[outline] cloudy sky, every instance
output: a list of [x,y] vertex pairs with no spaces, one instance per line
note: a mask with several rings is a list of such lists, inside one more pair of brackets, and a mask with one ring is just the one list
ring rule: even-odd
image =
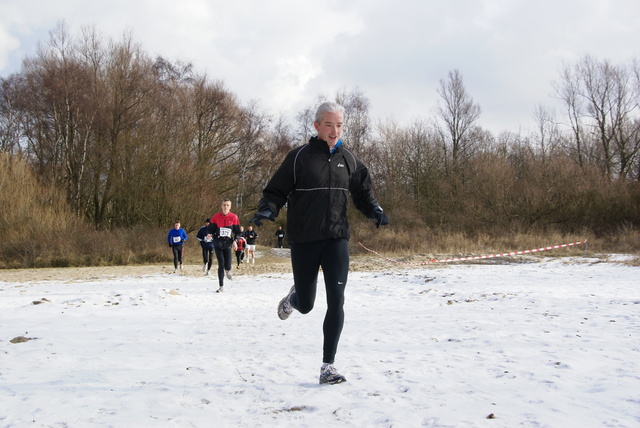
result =
[[0,0],[0,77],[20,70],[21,59],[34,54],[37,43],[46,43],[57,22],[63,19],[72,34],[78,35],[82,26],[93,26],[106,38],[120,39],[127,30],[149,55],[192,62],[198,71],[221,81],[244,102],[259,100],[263,108],[275,115],[284,114],[291,119],[304,107],[314,105],[319,94],[331,98],[339,90],[357,88],[371,100],[371,117],[382,120],[392,118],[404,125],[415,119],[433,117],[438,100],[437,84],[456,68],[462,75],[466,89],[482,110],[479,124],[492,132],[528,130],[533,126],[532,112],[537,105],[556,107],[552,85],[564,63],[572,64],[585,55],[623,65],[640,56],[640,2],[636,0],[337,0],[303,2],[299,0],[114,0],[107,2],[88,2],[84,0]]

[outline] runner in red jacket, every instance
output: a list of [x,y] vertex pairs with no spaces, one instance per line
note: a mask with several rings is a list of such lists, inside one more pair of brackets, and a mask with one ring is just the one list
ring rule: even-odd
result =
[[[246,241],[242,235],[241,234],[236,237],[236,249],[235,253],[236,253],[237,263],[238,269],[244,258],[244,251],[246,247]],[[241,225],[240,229],[240,233],[242,233],[243,229]]]
[[238,216],[230,211],[232,202],[228,199],[223,199],[221,206],[221,211],[213,216],[210,221],[209,228],[210,233],[213,235],[213,239],[216,256],[218,263],[218,272],[219,286],[218,293],[223,291],[225,272],[228,279],[232,279],[231,271],[232,265],[232,251],[236,246],[234,237],[240,233],[240,228]]

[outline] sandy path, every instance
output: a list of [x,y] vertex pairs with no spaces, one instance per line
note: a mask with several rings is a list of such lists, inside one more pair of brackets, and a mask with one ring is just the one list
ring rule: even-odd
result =
[[[168,274],[173,272],[173,263],[168,263],[152,265],[106,266],[58,268],[49,268],[15,269],[0,270],[0,282],[65,281],[89,281],[109,277],[116,277],[131,276],[138,277],[162,273]],[[289,249],[266,249],[258,252],[258,256],[255,264],[242,263],[239,269],[233,264],[233,275],[250,275],[291,272]],[[351,271],[368,271],[388,269],[393,266],[379,257],[358,256],[351,259]],[[201,264],[186,264],[182,275],[195,276],[203,276]],[[215,275],[215,260],[211,273]]]

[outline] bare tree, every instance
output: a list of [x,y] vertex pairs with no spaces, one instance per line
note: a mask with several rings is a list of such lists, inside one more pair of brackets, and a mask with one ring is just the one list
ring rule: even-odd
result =
[[583,128],[582,117],[584,113],[584,105],[583,100],[579,93],[580,83],[578,76],[570,66],[565,65],[561,71],[560,83],[554,83],[553,86],[558,97],[565,105],[570,127],[572,132],[575,150],[573,150],[577,164],[581,167],[585,167],[585,132]]
[[536,147],[534,150],[538,152],[543,163],[555,154],[560,143],[560,135],[554,114],[551,111],[544,107],[539,105],[534,109],[534,116],[537,126],[538,133],[534,137],[536,140]]
[[15,74],[5,79],[0,77],[0,152],[11,154],[18,154],[23,151],[20,144],[21,130],[21,109],[19,108],[20,98],[20,87],[24,85],[24,80],[21,75]]
[[270,116],[256,110],[254,105],[253,115],[255,115],[254,124],[248,127],[246,137],[252,140],[244,147],[238,161],[241,166],[237,187],[238,211],[241,216],[250,215],[254,213],[265,186],[288,152],[299,143],[289,124],[281,114],[275,122]]
[[[271,117],[262,111],[256,102],[252,102],[249,106],[244,109],[242,120],[243,120],[241,142],[235,163],[238,170],[235,191],[236,204],[237,210],[241,213],[245,211],[245,201],[249,201],[259,193],[263,188],[258,188],[259,178],[255,176],[261,172],[261,166],[271,150],[268,143],[269,135],[268,129],[271,122]],[[253,210],[255,207],[249,202],[249,206],[246,211]]]
[[[638,139],[638,93],[636,80],[633,79],[633,70],[625,66],[616,66],[607,61],[598,61],[588,55],[573,66],[565,66],[561,74],[561,82],[555,86],[560,99],[566,104],[577,152],[579,165],[584,166],[584,153],[586,136],[589,135],[596,145],[592,155],[605,175],[610,178],[623,178],[630,174],[635,166],[640,147]],[[590,134],[585,133],[585,129],[591,129]]]
[[153,108],[153,92],[156,88],[153,70],[153,62],[150,58],[132,38],[130,34],[125,34],[120,42],[110,41],[108,49],[108,59],[105,63],[104,76],[106,101],[100,115],[101,123],[97,133],[96,152],[94,159],[92,180],[93,184],[91,209],[89,216],[95,225],[107,224],[119,216],[112,214],[112,210],[121,211],[117,204],[127,202],[117,197],[120,189],[135,178],[135,171],[131,167],[131,158],[139,150],[136,131],[150,114]]
[[362,156],[370,135],[370,120],[369,115],[370,105],[370,101],[363,92],[357,88],[349,92],[345,90],[340,91],[336,94],[335,101],[345,108],[343,140],[347,142],[350,148],[357,154]]
[[437,92],[441,99],[437,106],[438,117],[445,125],[445,129],[441,133],[447,156],[449,174],[458,176],[463,174],[463,167],[473,153],[473,129],[481,113],[479,105],[475,104],[466,90],[461,73],[457,69],[449,72],[447,81],[441,80]]
[[315,134],[315,130],[313,124],[315,121],[316,108],[328,99],[323,95],[318,95],[316,101],[315,105],[307,106],[296,115],[296,134],[300,144],[304,144]]
[[69,34],[65,24],[61,21],[51,33],[49,44],[39,46],[35,58],[24,61],[23,68],[26,84],[23,91],[23,107],[25,112],[23,126],[28,142],[28,153],[35,161],[40,174],[47,177],[57,185],[66,189],[68,200],[77,214],[83,212],[83,184],[85,180],[89,150],[95,124],[95,117],[91,89],[93,82],[91,74],[78,54],[77,46]]

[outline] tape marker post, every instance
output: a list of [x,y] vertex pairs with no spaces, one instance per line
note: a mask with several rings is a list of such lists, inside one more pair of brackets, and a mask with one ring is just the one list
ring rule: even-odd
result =
[[383,256],[379,253],[366,247],[360,241],[356,241],[361,247],[370,252],[377,255],[383,259],[396,264],[400,264],[408,266],[418,266],[436,263],[442,263],[474,260],[478,260],[510,256],[526,254],[540,252],[555,249],[563,248],[585,244],[589,241],[585,240],[583,241],[575,242],[573,243],[563,244],[540,248],[497,254],[456,258],[437,260],[433,259],[429,261],[420,263],[406,263],[391,259]]

